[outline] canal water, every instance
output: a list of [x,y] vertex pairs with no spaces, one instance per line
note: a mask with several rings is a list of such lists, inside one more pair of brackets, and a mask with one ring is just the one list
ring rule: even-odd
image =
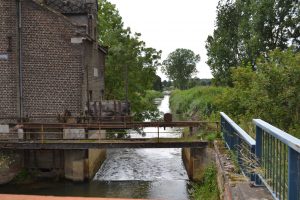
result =
[[[63,182],[53,183],[41,183],[23,186],[17,188],[9,186],[0,187],[0,193],[38,194],[41,195],[68,196],[108,197],[157,199],[168,200],[190,200],[189,190],[190,186],[187,174],[184,168],[181,157],[181,149],[107,149],[107,159],[97,173],[92,181],[84,183]],[[160,137],[180,137],[181,133],[180,129],[159,128]],[[130,135],[133,138],[148,137],[157,137],[157,128],[146,128],[143,136],[131,130]],[[169,96],[165,96],[158,107],[161,112],[165,113],[170,112],[169,107]]]

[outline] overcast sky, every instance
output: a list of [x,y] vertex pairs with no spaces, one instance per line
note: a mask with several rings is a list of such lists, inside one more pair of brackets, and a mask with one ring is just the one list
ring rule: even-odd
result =
[[[123,19],[125,27],[130,27],[133,32],[138,32],[142,34],[141,39],[146,42],[146,45],[163,51],[162,56],[162,60],[166,59],[169,53],[178,48],[185,48],[193,50],[196,54],[200,54],[201,58],[201,62],[197,66],[198,72],[197,76],[200,78],[211,78],[212,76],[209,68],[206,63],[207,58],[206,54],[205,43],[207,36],[213,32],[216,15],[216,8],[218,0],[166,0],[108,0],[112,3],[115,4]],[[158,70],[158,74],[164,79],[167,78]]]

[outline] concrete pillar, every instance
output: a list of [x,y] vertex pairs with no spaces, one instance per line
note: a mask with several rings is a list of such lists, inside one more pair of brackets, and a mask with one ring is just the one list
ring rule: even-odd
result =
[[208,166],[212,164],[214,158],[213,156],[213,152],[210,148],[206,147],[204,148],[183,148],[182,153],[183,161],[188,175],[190,179],[195,181],[199,181],[203,179],[205,170]]
[[86,157],[86,150],[65,150],[64,153],[64,164],[65,178],[70,180],[77,181],[83,181],[84,179],[84,168],[85,164],[84,164]]
[[101,166],[104,161],[105,161],[106,157],[106,150],[104,149],[91,149],[87,150],[65,150],[65,156],[64,154],[65,160],[64,159],[65,174],[65,178],[74,181],[82,181],[88,179],[92,179]]
[[89,149],[88,152],[88,160],[87,158],[88,164],[88,175],[87,173],[86,178],[90,179],[94,179],[93,178],[98,171],[105,160],[106,158],[106,149]]

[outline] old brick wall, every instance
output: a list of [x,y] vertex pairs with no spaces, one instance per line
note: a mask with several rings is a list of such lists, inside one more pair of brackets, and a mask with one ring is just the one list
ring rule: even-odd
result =
[[[86,25],[92,25],[91,29],[82,26],[86,20],[82,21],[74,20],[69,15],[65,16],[44,5],[34,2],[37,0],[22,0],[22,42],[23,78],[24,116],[54,116],[62,112],[67,109],[73,114],[78,114],[83,111],[89,95],[89,91],[92,91],[92,101],[100,101],[104,88],[104,70],[105,54],[98,49],[96,28],[97,18],[93,10],[92,22]],[[9,60],[0,60],[0,118],[11,117],[17,117],[19,113],[19,96],[18,49],[17,24],[17,9],[15,0],[0,0],[0,55],[4,53],[9,55]],[[85,32],[90,33],[90,38],[84,39],[82,43],[72,43],[70,38],[79,38],[84,37]],[[0,119],[0,123],[5,122]]]
[[[0,117],[14,117],[18,115],[18,101],[17,103],[18,95],[18,74],[17,51],[17,43],[18,45],[17,36],[17,19],[16,2],[13,0],[0,0],[0,54],[8,54],[8,60],[0,60]],[[11,51],[9,51],[9,37],[11,37]],[[0,122],[4,122],[1,119]]]
[[[95,45],[96,43],[92,41],[85,41],[84,44],[85,48],[84,49],[84,64],[87,70],[85,71],[83,84],[82,87],[83,93],[83,97],[82,102],[84,103],[88,101],[100,101],[102,98],[104,90],[104,70],[105,54],[101,51],[98,49],[98,45]],[[90,95],[90,92],[92,92],[92,95]]]
[[67,18],[59,14],[53,12],[29,0],[24,0],[23,13],[23,41],[24,51],[23,55],[24,59],[24,106],[25,114],[30,116],[49,115],[56,115],[67,109],[73,113],[80,113],[81,109],[81,86],[83,77],[82,52],[82,44],[72,44],[70,39],[76,35],[77,27],[70,22]]

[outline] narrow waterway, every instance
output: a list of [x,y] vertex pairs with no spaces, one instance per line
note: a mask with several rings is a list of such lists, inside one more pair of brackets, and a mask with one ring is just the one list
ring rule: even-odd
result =
[[[44,183],[22,186],[17,189],[10,186],[0,187],[0,193],[43,194],[41,195],[75,196],[104,197],[144,198],[149,199],[178,200],[190,200],[189,189],[189,181],[181,159],[181,149],[107,149],[107,159],[99,170],[95,176],[93,181],[86,183],[61,182],[53,184]],[[164,129],[159,129],[160,137],[181,137],[181,131],[169,128]],[[142,136],[133,131],[129,132],[132,138],[145,137],[157,137],[157,128],[148,128],[144,130],[146,134]],[[158,107],[161,112],[169,112],[169,96],[165,96]]]

